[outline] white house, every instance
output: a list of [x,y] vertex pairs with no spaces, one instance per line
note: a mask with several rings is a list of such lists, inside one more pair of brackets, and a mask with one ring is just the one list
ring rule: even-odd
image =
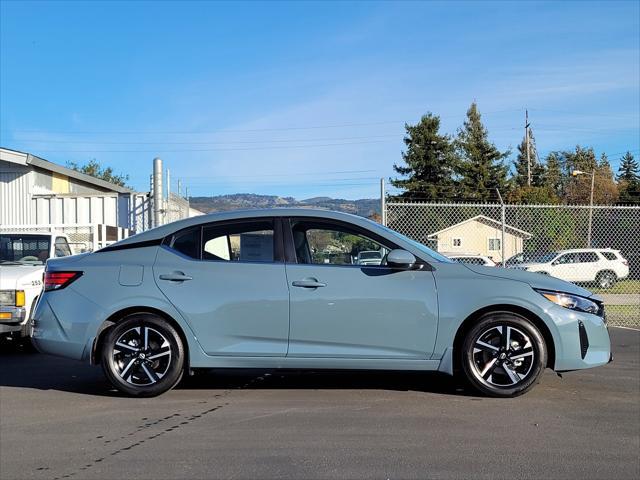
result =
[[[475,254],[489,256],[495,261],[502,261],[502,222],[483,215],[478,215],[429,235],[428,239],[437,241],[437,251],[443,252]],[[531,234],[509,225],[505,225],[504,251],[505,259],[523,251],[524,240],[531,238]]]

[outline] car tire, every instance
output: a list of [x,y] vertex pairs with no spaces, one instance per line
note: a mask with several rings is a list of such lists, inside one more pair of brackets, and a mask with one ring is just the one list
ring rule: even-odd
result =
[[185,358],[183,342],[175,328],[160,316],[149,313],[138,313],[127,316],[107,331],[101,352],[101,364],[106,377],[115,388],[128,395],[139,397],[151,397],[159,395],[171,389],[180,382],[185,369]]
[[474,389],[486,395],[494,397],[516,397],[529,391],[538,381],[547,364],[547,350],[543,336],[533,323],[521,315],[510,312],[493,312],[485,315],[469,330],[463,341],[461,364],[467,380]]
[[596,284],[599,288],[606,289],[612,288],[615,284],[617,280],[617,277],[615,273],[610,271],[599,272],[596,276]]

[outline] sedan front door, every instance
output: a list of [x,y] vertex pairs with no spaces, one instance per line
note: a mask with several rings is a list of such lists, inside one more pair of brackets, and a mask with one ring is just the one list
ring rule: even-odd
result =
[[428,266],[418,270],[397,270],[385,266],[357,265],[359,251],[380,251],[382,258],[396,246],[368,231],[340,222],[311,219],[292,219],[285,229],[289,234],[286,244],[289,250],[286,268],[290,291],[290,316],[289,357],[307,357],[393,359],[429,359],[433,351],[437,330],[437,298],[434,277]]

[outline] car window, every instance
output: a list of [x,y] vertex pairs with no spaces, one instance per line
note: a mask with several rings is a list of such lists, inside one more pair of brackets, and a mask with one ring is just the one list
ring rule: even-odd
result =
[[0,264],[16,263],[33,264],[43,264],[49,257],[51,241],[51,235],[21,234],[0,234]]
[[579,258],[577,253],[569,253],[563,255],[556,260],[555,263],[560,264],[570,264],[577,263],[579,262]]
[[203,230],[203,245],[202,258],[206,260],[252,262],[274,262],[274,234],[273,223],[270,219],[265,221],[253,221],[245,223],[239,223],[205,226]]
[[612,252],[605,251],[603,252],[599,252],[608,260],[616,260],[617,258],[616,254]]
[[71,251],[66,238],[62,237],[57,237],[55,240],[55,257],[62,257],[72,255]]
[[596,262],[599,260],[598,255],[594,252],[581,252],[579,255],[580,263],[591,263]]
[[174,234],[170,243],[171,248],[191,258],[195,259],[199,258],[200,232],[200,227],[197,227],[186,230]]
[[[386,246],[364,235],[338,225],[319,226],[303,222],[296,222],[292,228],[294,244],[298,263],[309,264],[340,265],[380,265],[383,259],[391,249],[390,245]],[[378,252],[374,254],[368,253],[360,258],[360,252]]]

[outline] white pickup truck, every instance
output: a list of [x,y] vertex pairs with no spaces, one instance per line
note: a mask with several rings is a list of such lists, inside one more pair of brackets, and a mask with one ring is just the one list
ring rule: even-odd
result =
[[46,260],[53,257],[60,257],[72,254],[67,236],[63,234],[48,232],[0,232],[0,336],[29,336],[28,321],[43,287],[43,277]]

